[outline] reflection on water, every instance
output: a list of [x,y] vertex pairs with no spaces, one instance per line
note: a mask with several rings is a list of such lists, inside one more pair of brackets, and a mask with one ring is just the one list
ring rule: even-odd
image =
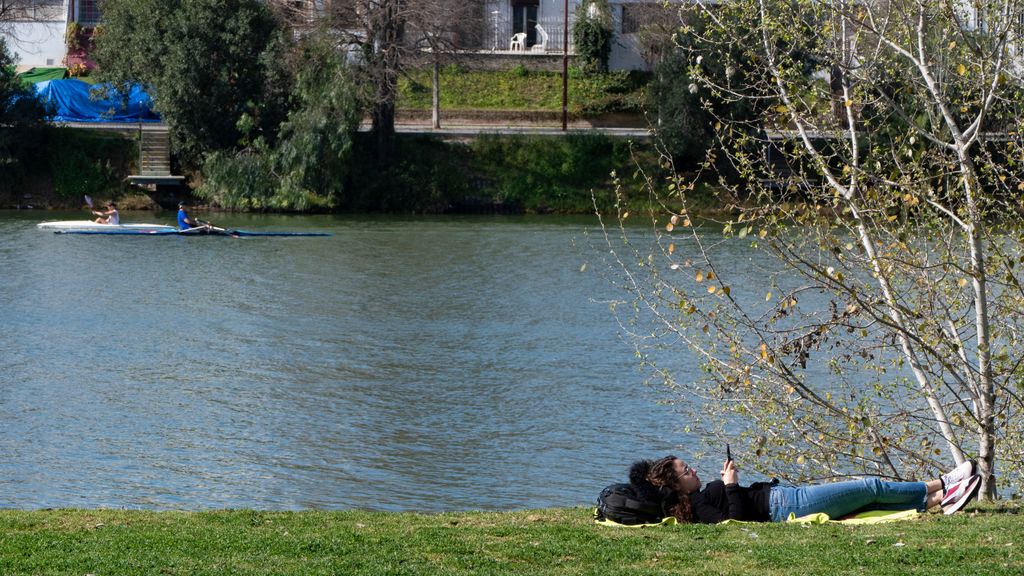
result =
[[[602,301],[618,294],[584,262],[593,259],[582,236],[591,219],[515,218],[418,219],[257,216],[223,216],[217,223],[251,229],[332,231],[329,238],[215,238],[62,236],[33,228],[42,219],[80,219],[80,214],[0,212],[0,320],[5,329],[0,346],[6,369],[0,372],[0,507],[295,508],[355,508],[426,511],[517,508],[589,504],[603,485],[622,477],[631,458],[660,455],[683,441],[670,409],[656,405],[658,393],[645,388],[634,357]],[[172,215],[125,214],[123,220],[172,221]]]

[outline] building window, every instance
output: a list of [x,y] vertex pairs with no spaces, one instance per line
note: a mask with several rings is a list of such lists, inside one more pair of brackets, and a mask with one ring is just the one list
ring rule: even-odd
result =
[[622,34],[633,34],[639,32],[642,25],[641,15],[639,12],[638,7],[630,5],[622,5]]
[[79,0],[78,15],[77,21],[81,24],[86,26],[99,24],[100,14],[97,0]]
[[531,46],[537,43],[536,35],[537,37],[536,26],[538,20],[539,0],[512,0],[513,22],[513,33],[526,33],[526,46]]

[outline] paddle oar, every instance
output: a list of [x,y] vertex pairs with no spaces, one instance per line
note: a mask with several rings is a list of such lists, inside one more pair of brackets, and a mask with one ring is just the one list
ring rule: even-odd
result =
[[92,214],[99,216],[103,216],[103,214],[95,211],[93,202],[92,198],[88,195],[84,195],[84,199]]
[[214,225],[210,222],[201,220],[197,218],[196,221],[205,227],[209,230],[213,231],[222,232],[233,236],[236,232],[232,229],[228,229],[220,227]]

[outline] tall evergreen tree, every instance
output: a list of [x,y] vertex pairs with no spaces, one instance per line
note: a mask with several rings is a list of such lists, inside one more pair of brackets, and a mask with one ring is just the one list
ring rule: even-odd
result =
[[16,75],[12,57],[8,51],[4,40],[0,37],[0,172],[7,171],[20,164],[31,149],[27,144],[31,139],[26,138],[26,131],[39,127],[43,124],[44,107],[35,97],[31,89],[23,85]]
[[97,37],[94,55],[102,78],[121,84],[141,81],[152,89],[155,107],[171,128],[174,150],[187,165],[196,166],[205,152],[235,148],[245,139],[258,134],[272,140],[277,128],[286,115],[291,76],[280,69],[288,37],[278,19],[266,4],[258,0],[106,0],[103,6],[102,34]]

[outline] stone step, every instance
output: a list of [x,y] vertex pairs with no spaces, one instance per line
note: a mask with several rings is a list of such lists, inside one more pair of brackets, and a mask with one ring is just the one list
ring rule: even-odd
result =
[[157,176],[170,175],[170,151],[169,132],[165,129],[143,129],[140,136],[140,171],[143,176]]

